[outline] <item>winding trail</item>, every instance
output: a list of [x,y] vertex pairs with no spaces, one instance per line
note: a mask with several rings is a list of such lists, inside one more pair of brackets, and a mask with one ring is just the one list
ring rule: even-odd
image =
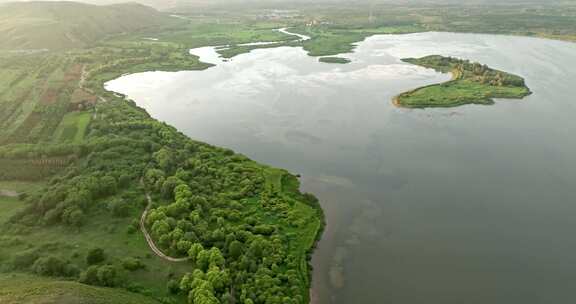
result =
[[146,196],[148,204],[140,219],[140,228],[145,237],[146,240],[151,250],[159,257],[167,261],[172,262],[185,262],[189,260],[189,258],[175,258],[168,256],[161,251],[155,244],[147,229],[145,224],[145,220],[147,216],[149,210],[152,205],[152,199],[149,193],[146,192]]
[[[155,244],[152,238],[149,234],[146,227],[145,222],[147,215],[149,210],[152,205],[152,199],[149,193],[147,192],[145,193],[148,204],[143,213],[140,220],[140,226],[141,230],[144,235],[149,246],[154,253],[159,257],[167,261],[171,262],[175,262],[179,263],[188,261],[190,258],[175,258],[168,256],[161,251]],[[236,304],[236,290],[232,285],[230,288],[230,292],[232,296],[232,304]]]

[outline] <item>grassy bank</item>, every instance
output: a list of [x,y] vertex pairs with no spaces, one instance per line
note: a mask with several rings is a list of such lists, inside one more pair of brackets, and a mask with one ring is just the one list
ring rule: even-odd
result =
[[351,62],[350,59],[345,58],[341,57],[322,57],[318,59],[320,60],[318,61],[325,63],[342,64],[346,64]]

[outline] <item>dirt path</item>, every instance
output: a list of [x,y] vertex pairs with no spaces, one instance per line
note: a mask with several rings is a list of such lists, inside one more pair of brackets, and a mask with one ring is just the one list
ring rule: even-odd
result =
[[10,197],[14,198],[19,196],[19,193],[15,191],[10,190],[0,189],[0,196],[9,197]]
[[141,230],[144,235],[149,246],[154,253],[159,257],[165,260],[172,262],[185,262],[189,260],[189,258],[175,258],[165,255],[155,244],[152,238],[148,232],[145,224],[145,220],[147,216],[149,210],[152,205],[152,200],[150,195],[146,192],[146,199],[147,197],[148,204],[140,219],[140,226]]
[[84,89],[85,85],[84,86],[86,79],[87,72],[86,67],[86,65],[82,65],[81,73],[79,82],[78,83],[78,88],[80,89]]
[[107,102],[107,100],[101,96],[94,93],[94,91],[89,88],[85,86],[86,80],[87,80],[88,72],[86,68],[86,65],[83,65],[79,82],[78,83],[78,88],[93,95],[97,97],[100,102]]

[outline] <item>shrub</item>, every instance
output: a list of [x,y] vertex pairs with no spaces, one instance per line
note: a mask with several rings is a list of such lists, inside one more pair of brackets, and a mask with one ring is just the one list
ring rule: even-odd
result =
[[142,263],[140,259],[135,258],[131,257],[128,257],[122,260],[122,267],[127,270],[131,271],[135,271],[140,269],[144,269],[145,268],[145,264]]
[[92,248],[88,253],[86,257],[86,261],[88,265],[92,265],[97,264],[103,262],[106,258],[104,251],[102,248]]
[[100,286],[109,287],[113,287],[118,286],[120,282],[117,269],[113,266],[109,265],[105,265],[98,268],[97,275],[98,281]]
[[99,282],[97,274],[98,270],[98,266],[90,266],[90,267],[80,274],[79,282],[90,285],[98,285]]
[[33,265],[32,269],[36,274],[44,276],[57,276],[64,272],[64,268],[65,264],[61,259],[54,257],[41,257],[36,260]]
[[172,294],[178,294],[180,291],[179,282],[176,280],[172,279],[168,281],[167,286],[168,291]]
[[114,287],[119,286],[121,282],[118,269],[111,265],[98,266],[94,265],[89,267],[86,271],[82,272],[78,281],[84,284],[99,286],[108,287]]
[[15,255],[12,260],[12,265],[15,269],[20,270],[29,268],[39,257],[39,256],[36,252],[30,251],[25,251],[27,252],[22,252]]
[[113,215],[117,217],[125,217],[129,215],[131,210],[131,206],[125,201],[121,199],[112,199],[108,204],[108,208]]

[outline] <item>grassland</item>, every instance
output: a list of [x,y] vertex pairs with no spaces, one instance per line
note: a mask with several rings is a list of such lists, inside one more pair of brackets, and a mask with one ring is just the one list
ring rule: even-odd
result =
[[[13,270],[4,268],[11,263],[10,257],[14,257],[23,252],[37,252],[42,255],[50,255],[70,262],[82,268],[87,267],[85,258],[89,249],[105,244],[105,253],[107,257],[107,263],[122,269],[122,261],[128,257],[138,259],[144,264],[146,268],[136,271],[124,271],[122,275],[124,279],[131,282],[130,289],[148,297],[159,299],[165,297],[181,300],[178,296],[171,295],[166,288],[166,284],[170,279],[179,278],[191,269],[189,264],[170,263],[159,258],[152,254],[143,236],[134,229],[135,221],[140,215],[144,205],[143,196],[138,192],[132,190],[119,193],[117,199],[132,200],[134,204],[125,217],[111,217],[109,212],[104,208],[94,212],[91,216],[91,220],[80,229],[59,226],[37,227],[28,228],[24,237],[18,233],[5,232],[0,238],[0,243],[3,249],[2,253],[8,257],[4,267],[0,267],[0,272]],[[5,226],[8,219],[25,208],[26,204],[16,198],[0,198],[0,226]]]
[[532,94],[521,77],[504,72],[495,70],[480,64],[448,57],[433,55],[417,59],[412,58],[403,60],[406,62],[437,70],[444,73],[451,72],[453,76],[452,80],[441,84],[434,84],[403,93],[394,98],[394,104],[401,107],[415,108],[438,107],[453,107],[468,104],[478,104],[489,105],[494,103],[494,98],[509,98],[519,99]]
[[74,282],[44,278],[21,274],[11,274],[9,275],[0,275],[0,303],[7,304],[19,304],[23,303],[32,304],[70,304],[74,303],[93,304],[159,304],[159,302],[144,296],[132,293],[112,289],[89,286]]
[[17,198],[11,197],[6,197],[0,196],[0,222],[3,223],[16,213],[22,206],[22,202]]

